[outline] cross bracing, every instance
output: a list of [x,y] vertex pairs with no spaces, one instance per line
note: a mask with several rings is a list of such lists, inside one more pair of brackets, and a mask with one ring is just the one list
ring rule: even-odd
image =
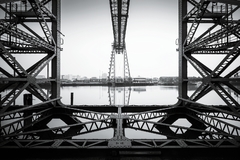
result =
[[128,14],[129,10],[130,0],[110,0],[110,6],[112,21],[113,31],[114,37],[113,48],[117,50],[118,50],[118,54],[125,49],[125,39],[127,24]]
[[[0,79],[1,85],[0,92],[9,91],[1,97],[0,105],[1,131],[0,148],[64,148],[79,149],[112,148],[150,148],[154,149],[171,148],[240,148],[240,142],[240,103],[231,95],[229,90],[239,97],[240,93],[238,85],[240,81],[239,76],[234,76],[239,73],[240,35],[239,36],[240,22],[238,15],[240,4],[239,0],[179,0],[179,50],[179,101],[173,105],[128,105],[131,90],[125,93],[124,105],[115,105],[114,91],[109,90],[109,97],[110,105],[79,105],[67,106],[62,103],[59,91],[60,65],[59,55],[61,50],[60,41],[60,11],[61,5],[60,0],[53,1],[49,0],[9,1],[1,1],[0,8],[5,15],[0,20],[0,55],[2,60],[14,71],[14,75],[5,68],[0,65],[0,73],[6,76]],[[130,0],[109,0],[114,39],[109,74],[111,79],[115,79],[115,56],[120,53],[124,55],[125,73],[126,78],[130,78],[130,71],[126,51],[125,39],[127,27]],[[24,56],[42,54],[43,57],[26,69],[13,55],[20,54]],[[38,104],[32,104],[27,102],[23,105],[17,105],[13,102],[25,91],[42,101]],[[213,69],[195,55],[223,55],[221,60]],[[125,129],[132,129],[142,133],[146,132],[162,137],[157,139],[145,138],[141,139],[129,138]],[[224,105],[204,104],[199,101],[210,93],[214,92],[225,104]],[[84,139],[79,137],[93,133],[97,133],[111,129],[114,133],[109,139],[102,139],[98,137]],[[43,80],[36,76],[49,65],[51,66],[50,76]],[[196,90],[189,94],[187,90],[190,81],[197,81],[201,83]],[[51,83],[51,90],[50,95],[37,83],[40,81],[46,81]],[[192,66],[200,76],[194,79],[188,79],[188,66]],[[39,32],[32,29],[28,23],[38,24],[41,29]],[[62,125],[50,126],[53,120],[62,121]],[[210,28],[201,28],[203,23],[210,24]],[[229,68],[233,63],[238,63],[234,68]],[[181,120],[189,124],[177,124]]]
[[128,17],[130,2],[130,0],[109,0],[111,16],[114,40],[112,46],[112,51],[110,61],[109,71],[108,78],[109,82],[113,84],[113,86],[116,82],[115,83],[116,77],[116,60],[117,56],[114,54],[123,54],[123,66],[124,68],[122,78],[123,76],[123,82],[130,82],[131,80],[129,64],[127,55],[125,39],[126,35]]

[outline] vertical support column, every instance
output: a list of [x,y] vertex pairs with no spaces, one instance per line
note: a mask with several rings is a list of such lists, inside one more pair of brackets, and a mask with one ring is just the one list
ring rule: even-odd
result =
[[131,140],[125,137],[124,124],[125,119],[130,118],[126,115],[122,115],[122,107],[125,107],[123,106],[115,106],[118,107],[118,114],[116,115],[111,115],[111,116],[113,120],[116,124],[113,125],[115,125],[114,132],[114,137],[108,141],[108,147],[111,148],[130,148],[132,147]]
[[55,40],[56,44],[56,48],[55,53],[56,51],[56,56],[54,57],[52,61],[52,65],[51,69],[52,78],[56,79],[55,81],[51,82],[53,84],[51,85],[52,97],[50,98],[56,98],[60,97],[60,49],[59,47],[61,43],[60,35],[59,31],[62,29],[60,28],[61,22],[61,0],[52,0],[52,12],[56,17],[56,21],[53,20],[52,25],[52,29],[53,39]]
[[[2,127],[1,122],[2,124],[2,118],[0,116],[0,128]],[[0,103],[1,105],[1,100],[2,96],[0,92]],[[2,131],[0,130],[0,138],[2,135]],[[0,140],[1,142],[1,137]],[[0,108],[1,110],[1,106]]]
[[123,78],[125,84],[125,82],[129,83],[131,79],[130,72],[130,70],[128,61],[127,52],[125,48],[123,52],[124,64],[124,78],[123,76],[124,80]]
[[116,61],[115,57],[116,51],[112,45],[112,51],[110,61],[109,71],[108,76],[108,82],[112,84],[114,87],[115,83],[115,75],[116,77],[115,73],[116,71],[115,70],[116,64],[115,59]]
[[179,0],[179,97],[181,98],[185,98],[185,100],[188,96],[187,95],[187,81],[183,81],[183,79],[187,79],[187,61],[184,57],[184,42],[187,36],[187,22],[185,21],[183,21],[183,17],[187,14],[187,0]]
[[125,83],[126,79],[126,75],[127,77],[126,72],[126,60],[125,56],[126,54],[126,50],[123,50],[123,83]]
[[121,137],[125,136],[125,133],[123,127],[122,123],[123,125],[122,112],[122,107],[124,106],[117,106],[118,108],[118,114],[116,119],[117,123],[117,126],[114,130],[114,136],[115,136],[119,139],[121,139]]

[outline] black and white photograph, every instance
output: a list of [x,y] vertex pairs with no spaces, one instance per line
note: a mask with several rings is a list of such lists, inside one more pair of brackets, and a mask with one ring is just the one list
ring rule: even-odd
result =
[[161,160],[239,160],[240,140],[240,0],[0,0],[0,160]]

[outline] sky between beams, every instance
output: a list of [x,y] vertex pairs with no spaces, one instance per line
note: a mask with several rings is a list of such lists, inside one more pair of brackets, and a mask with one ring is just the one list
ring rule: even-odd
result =
[[[178,76],[178,52],[176,52],[177,45],[175,43],[178,36],[178,1],[176,0],[166,1],[160,0],[130,0],[129,15],[125,39],[131,76],[135,77],[139,76],[144,77]],[[90,77],[94,76],[98,77],[103,73],[108,73],[111,51],[112,50],[111,45],[113,41],[113,35],[111,18],[109,0],[71,0],[71,2],[67,1],[62,1],[62,32],[65,36],[64,38],[63,50],[61,54],[61,74],[70,74]],[[116,57],[117,61],[122,61],[122,57]],[[119,65],[115,67],[117,69],[122,66]]]

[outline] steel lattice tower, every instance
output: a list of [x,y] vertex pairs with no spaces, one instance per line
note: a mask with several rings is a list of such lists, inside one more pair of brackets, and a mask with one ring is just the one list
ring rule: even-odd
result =
[[131,77],[130,76],[130,71],[127,54],[126,48],[125,39],[127,24],[128,14],[129,10],[130,0],[110,0],[110,5],[112,24],[113,29],[114,41],[112,47],[111,59],[110,60],[109,74],[108,78],[110,83],[117,83],[115,82],[116,76],[116,54],[122,54],[123,56],[123,82],[129,82]]
[[[239,9],[240,5],[239,0],[179,0],[179,36],[178,40],[179,62],[179,90],[178,103],[171,105],[129,105],[117,106],[113,103],[109,105],[63,105],[60,100],[60,68],[61,0],[30,0],[26,1],[4,0],[0,2],[0,9],[4,14],[0,20],[0,57],[8,67],[0,66],[0,72],[5,76],[0,78],[0,87],[1,97],[0,106],[1,130],[0,149],[20,149],[32,148],[31,153],[40,149],[50,149],[75,149],[90,153],[89,149],[101,149],[123,151],[127,147],[128,151],[141,150],[168,152],[173,150],[182,153],[190,153],[194,148],[201,153],[217,151],[212,156],[229,155],[240,148],[240,105],[234,96],[240,97],[240,91],[237,85],[240,81],[239,75],[240,31]],[[110,0],[110,6],[113,25],[114,41],[110,67],[109,78],[113,80],[115,55],[120,53],[124,55],[126,67],[125,78],[130,77],[125,45],[125,36],[128,13],[129,0]],[[125,133],[126,128],[161,135],[162,139],[129,139]],[[20,61],[14,57],[14,53],[24,56],[42,54],[42,58],[26,69]],[[77,137],[108,129],[113,129],[113,137],[105,140],[98,137],[85,139]],[[210,55],[220,55],[224,57],[213,69],[195,55],[205,56]],[[198,101],[212,92],[214,93],[226,104],[222,105],[203,104]],[[14,102],[24,91],[30,94],[24,105],[15,105]],[[188,78],[188,69],[191,65],[199,73],[200,77],[192,79]],[[39,84],[40,80],[50,82],[51,86],[49,95]],[[198,88],[191,93],[188,92],[188,84],[192,81],[200,82]],[[50,67],[47,78],[42,80],[36,76],[45,68]],[[52,127],[48,124],[57,119],[66,124]],[[29,22],[39,26],[41,33],[33,29]],[[33,105],[31,101],[32,97],[37,98],[42,102]],[[186,120],[189,124],[175,124],[180,120]],[[209,24],[209,28],[201,28],[203,24]],[[233,63],[237,64],[234,68],[230,68]],[[8,71],[9,67],[14,73]]]

